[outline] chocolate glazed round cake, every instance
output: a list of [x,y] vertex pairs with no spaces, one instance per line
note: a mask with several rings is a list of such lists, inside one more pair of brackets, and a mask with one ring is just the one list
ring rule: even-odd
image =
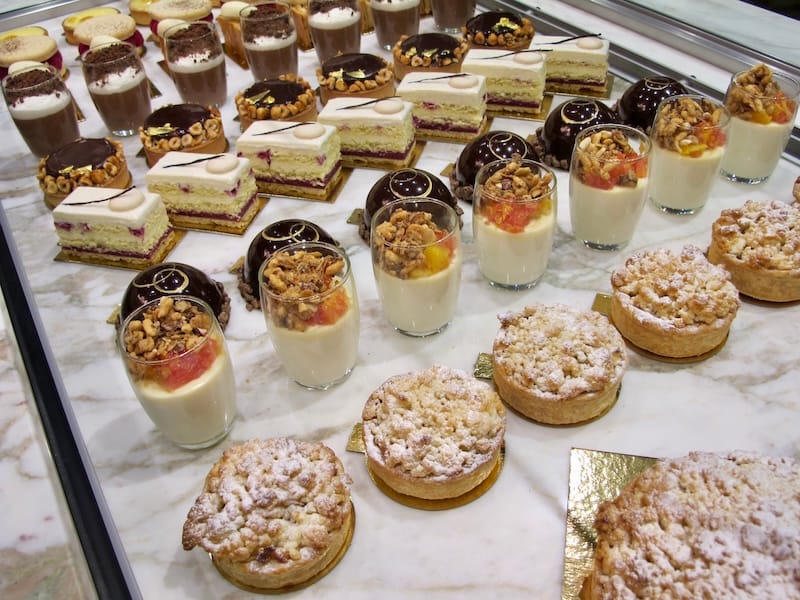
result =
[[236,95],[235,102],[240,121],[242,131],[246,130],[254,120],[266,120],[313,121],[317,119],[316,95],[306,80],[292,74],[287,74],[274,79],[258,81]]
[[332,236],[319,226],[309,221],[301,219],[286,219],[269,224],[257,234],[250,243],[239,278],[239,290],[249,310],[260,309],[259,271],[264,261],[277,251],[292,243],[318,241],[336,245],[340,245]]
[[372,187],[368,193],[359,224],[359,233],[363,240],[369,243],[371,219],[377,210],[382,206],[398,199],[416,197],[429,197],[434,198],[454,207],[460,218],[463,212],[445,184],[436,176],[424,170],[413,168],[405,168],[390,172],[381,177]]
[[393,49],[395,76],[400,81],[408,72],[415,71],[450,72],[456,73],[460,71],[461,60],[469,48],[466,40],[456,38],[444,33],[422,33],[406,37],[402,37],[395,45]]
[[317,72],[319,87],[320,99],[324,105],[332,97],[351,96],[370,98],[380,98],[392,96],[395,90],[393,69],[384,59],[376,55],[361,53],[351,53],[336,56],[325,61]]
[[140,129],[140,138],[143,144],[148,166],[153,166],[166,152],[173,151],[195,152],[215,154],[224,152],[227,146],[220,113],[217,109],[191,103],[164,105],[149,115]]
[[616,113],[602,102],[590,99],[576,98],[564,102],[550,112],[543,127],[538,129],[534,143],[535,149],[540,161],[553,167],[568,170],[575,139],[578,133],[593,125],[611,123],[619,123],[619,119]]
[[123,296],[119,314],[119,323],[123,322],[134,310],[155,299],[165,296],[179,294],[198,298],[210,305],[223,329],[228,323],[230,312],[230,299],[222,284],[215,281],[198,269],[187,264],[176,262],[165,262],[148,268],[138,273],[129,284]]
[[649,134],[659,103],[665,98],[688,93],[687,89],[680,82],[668,77],[659,76],[639,80],[627,88],[618,101],[616,107],[617,112],[623,123],[642,130]]
[[450,188],[457,199],[470,203],[473,199],[473,191],[476,175],[481,167],[496,160],[509,159],[516,155],[521,158],[536,159],[536,154],[534,148],[527,140],[516,134],[508,131],[499,130],[489,132],[469,142],[462,150],[450,176]]
[[534,29],[530,20],[512,12],[504,11],[489,11],[476,15],[467,21],[465,29],[465,37],[473,46],[491,48],[506,48],[512,50],[528,48],[534,35]]

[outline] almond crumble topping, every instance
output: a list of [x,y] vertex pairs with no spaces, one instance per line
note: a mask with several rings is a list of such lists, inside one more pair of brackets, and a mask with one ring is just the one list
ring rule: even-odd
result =
[[[423,211],[410,211],[400,208],[393,211],[389,220],[378,224],[373,230],[373,250],[377,255],[375,262],[384,270],[393,276],[403,279],[417,278],[427,276],[444,269],[451,263],[455,250],[448,244],[452,238],[447,238],[448,232],[436,224],[431,213]],[[442,244],[436,244],[440,239]]]

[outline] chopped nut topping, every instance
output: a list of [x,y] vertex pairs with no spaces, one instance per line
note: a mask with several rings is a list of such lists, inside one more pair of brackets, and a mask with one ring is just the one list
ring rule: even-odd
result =
[[[377,255],[376,262],[384,270],[394,276],[403,279],[411,279],[429,276],[446,268],[452,261],[454,250],[450,245],[452,238],[446,239],[448,232],[437,225],[429,212],[419,211],[415,212],[400,208],[392,213],[389,220],[377,225],[374,230],[374,251]],[[443,244],[436,244],[441,239]]]
[[481,215],[502,229],[514,233],[522,232],[530,222],[552,212],[553,200],[551,196],[553,188],[553,175],[549,171],[535,172],[532,168],[521,163],[519,157],[515,156],[505,166],[491,174],[481,187],[480,210]]
[[[298,331],[304,331],[314,325],[330,325],[346,312],[349,307],[350,299],[341,287],[342,279],[345,274],[345,262],[340,256],[314,251],[299,250],[295,252],[278,252],[272,255],[263,271],[262,284],[264,290],[273,296],[268,301],[270,316],[277,326]],[[263,293],[262,300],[266,300]]]
[[707,150],[723,146],[726,138],[721,128],[725,121],[725,110],[708,99],[698,99],[690,97],[677,97],[676,99],[664,105],[656,116],[654,124],[654,141],[664,148],[672,150],[686,156],[699,157]]
[[764,64],[759,64],[738,76],[729,88],[725,101],[726,106],[731,114],[748,121],[765,124],[772,122],[787,123],[792,120],[796,107],[796,102],[786,96],[775,79],[770,68]]
[[631,146],[624,131],[618,129],[597,131],[588,137],[582,139],[578,147],[577,160],[573,166],[575,173],[584,184],[601,189],[611,189],[615,186],[636,187],[638,183],[639,178],[647,176],[647,160],[635,161],[641,154]]

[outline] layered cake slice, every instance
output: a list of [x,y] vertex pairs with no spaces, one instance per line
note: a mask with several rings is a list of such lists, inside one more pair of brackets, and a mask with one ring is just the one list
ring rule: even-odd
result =
[[415,132],[412,117],[412,104],[396,98],[367,101],[357,98],[338,97],[330,99],[319,115],[318,122],[327,125],[335,126],[339,133],[343,163],[348,166],[356,166],[397,168],[406,166],[410,163],[415,145]]
[[404,100],[413,104],[412,114],[415,128],[418,136],[459,141],[468,141],[481,133],[486,124],[486,80],[484,76],[465,73],[451,74],[437,74],[410,72],[403,78],[397,89],[398,95]]
[[255,174],[258,188],[262,193],[284,195],[319,200],[328,200],[341,179],[341,153],[339,133],[334,126],[317,123],[289,123],[285,121],[255,121],[236,141],[237,154],[250,160]]
[[249,160],[229,154],[201,154],[175,151],[166,153],[146,174],[148,190],[162,197],[171,221],[176,227],[222,231],[230,233],[243,233],[252,221],[258,211],[257,192],[254,174]]
[[153,193],[144,193],[134,188],[123,190],[93,187],[78,187],[53,210],[54,225],[61,249],[60,257],[70,260],[140,269],[162,261],[174,243],[174,233],[161,197]]
[[546,91],[578,94],[583,93],[604,93],[606,89],[606,82],[608,71],[609,41],[596,36],[587,36],[567,41],[564,37],[536,35],[530,48],[546,52]]
[[462,72],[486,76],[487,107],[490,111],[526,113],[538,113],[542,107],[545,84],[545,61],[541,53],[533,52],[515,52],[502,49],[471,49],[463,61]]

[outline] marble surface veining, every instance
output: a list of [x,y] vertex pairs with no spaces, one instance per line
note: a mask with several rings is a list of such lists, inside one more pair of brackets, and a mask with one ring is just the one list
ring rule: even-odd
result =
[[[483,497],[461,508],[439,512],[418,511],[393,502],[377,489],[366,472],[363,456],[345,451],[345,443],[369,393],[389,376],[439,363],[470,371],[479,352],[489,351],[498,326],[497,314],[533,303],[562,303],[589,310],[596,292],[608,292],[610,272],[638,249],[688,244],[708,245],[711,224],[721,209],[740,205],[749,197],[790,201],[792,183],[800,168],[784,160],[768,183],[751,189],[717,179],[708,205],[694,217],[668,216],[646,205],[635,237],[624,251],[602,254],[584,249],[570,236],[568,174],[559,171],[558,229],[547,273],[536,288],[521,293],[494,289],[479,275],[472,238],[470,207],[465,204],[464,265],[457,315],[444,333],[427,339],[410,339],[392,331],[380,311],[367,246],[347,219],[383,172],[364,169],[354,171],[333,205],[273,197],[244,236],[190,232],[168,258],[197,266],[225,285],[232,299],[232,315],[226,334],[236,371],[239,417],[229,437],[215,448],[191,452],[175,448],[157,432],[133,396],[114,345],[114,328],[106,323],[133,275],[131,271],[56,262],[56,234],[34,178],[36,162],[27,152],[3,106],[0,116],[0,133],[6,141],[0,163],[0,195],[71,406],[143,597],[150,600],[254,598],[224,581],[201,551],[184,552],[180,542],[182,524],[207,472],[224,448],[249,438],[288,435],[327,443],[339,454],[352,478],[357,524],[351,547],[333,573],[290,598],[558,598],[560,593],[570,447],[580,447],[654,456],[675,456],[694,450],[748,449],[772,454],[797,455],[799,445],[797,375],[800,365],[800,307],[743,303],[724,349],[706,362],[679,366],[653,361],[632,352],[618,404],[602,419],[576,427],[546,427],[509,413],[505,466],[497,482]],[[260,312],[247,312],[229,268],[245,252],[253,236],[268,223],[289,216],[311,219],[337,237],[351,258],[361,306],[361,331],[358,364],[347,382],[325,392],[310,392],[290,382],[274,355]],[[24,406],[2,395],[4,437],[2,510],[15,507],[7,489],[24,489],[33,513],[49,514],[48,501],[35,487],[47,484],[43,462],[33,467],[36,478],[14,473],[22,453],[6,449],[31,444],[32,434],[14,431]],[[71,73],[68,84],[88,119],[80,125],[84,137],[105,135],[85,88],[73,51],[61,42]],[[41,547],[20,538],[21,533],[46,529],[36,524],[22,531],[4,527],[0,535],[0,553],[36,554],[42,548],[65,545],[65,535],[49,533]],[[437,174],[455,161],[462,146],[429,141],[417,166]],[[147,73],[164,94],[153,105],[179,100],[170,80],[157,64],[161,50],[148,42]],[[123,141],[135,184],[144,186],[145,165],[137,138]],[[540,122],[496,118],[492,127],[530,135]],[[229,97],[249,83],[249,73],[228,62]],[[228,138],[232,143],[239,133],[231,100],[221,109]],[[316,60],[312,52],[301,54],[301,72],[312,81]],[[364,37],[363,50],[384,55],[371,35]],[[2,386],[7,386],[14,369],[2,364]],[[60,25],[46,23],[54,36]],[[618,80],[615,95],[626,85]]]

